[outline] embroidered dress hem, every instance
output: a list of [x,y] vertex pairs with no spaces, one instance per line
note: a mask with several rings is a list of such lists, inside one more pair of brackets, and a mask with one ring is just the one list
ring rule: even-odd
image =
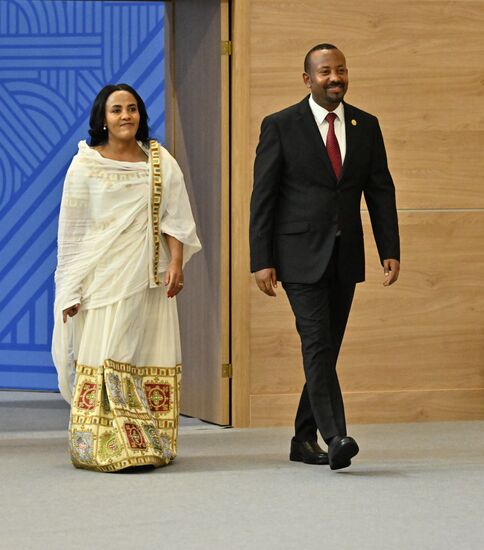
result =
[[75,388],[72,404],[69,431],[69,441],[72,461],[75,467],[103,472],[113,472],[136,466],[152,465],[158,467],[167,465],[176,458],[181,371],[181,364],[173,367],[144,366],[140,367],[107,359],[102,367],[92,367],[78,364]]

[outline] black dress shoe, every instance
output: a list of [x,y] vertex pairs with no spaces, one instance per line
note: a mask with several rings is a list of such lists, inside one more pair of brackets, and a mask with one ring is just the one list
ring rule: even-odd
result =
[[290,459],[292,461],[302,462],[309,464],[328,465],[328,454],[320,448],[316,441],[308,441],[300,442],[294,439],[291,440]]
[[329,465],[331,469],[334,470],[345,468],[351,465],[351,458],[355,456],[359,452],[359,448],[356,442],[352,437],[346,436],[336,436],[331,439],[328,448]]

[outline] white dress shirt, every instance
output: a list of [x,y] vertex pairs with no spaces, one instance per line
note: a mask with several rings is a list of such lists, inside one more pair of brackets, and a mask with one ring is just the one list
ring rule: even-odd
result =
[[[346,150],[346,141],[345,124],[344,107],[341,101],[337,108],[332,112],[336,114],[336,118],[334,121],[334,127],[335,133],[339,146],[341,154],[342,163],[344,162]],[[325,145],[326,145],[327,134],[329,127],[329,123],[325,119],[327,115],[330,111],[328,111],[316,103],[311,94],[309,100],[309,104]]]

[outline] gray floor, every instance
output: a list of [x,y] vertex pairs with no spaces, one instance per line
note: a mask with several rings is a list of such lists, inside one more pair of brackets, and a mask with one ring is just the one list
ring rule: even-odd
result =
[[193,549],[275,549],[312,548],[352,550],[447,550],[482,550],[484,546],[484,422],[352,426],[351,433],[359,440],[361,451],[351,468],[332,473],[328,467],[291,463],[286,459],[291,431],[287,429],[223,429],[191,419],[183,419],[179,442],[180,452],[176,462],[167,468],[136,474],[102,474],[74,469],[70,464],[64,428],[68,411],[56,395],[0,393],[0,548],[8,550],[27,549],[146,549],[150,548]]

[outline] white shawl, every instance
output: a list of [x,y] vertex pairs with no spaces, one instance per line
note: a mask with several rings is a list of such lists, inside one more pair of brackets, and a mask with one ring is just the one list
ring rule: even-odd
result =
[[[54,363],[58,372],[60,392],[69,402],[75,375],[71,320],[64,324],[62,320],[62,311],[79,302],[82,310],[109,305],[148,287],[155,287],[160,279],[154,272],[157,266],[157,275],[165,272],[171,259],[165,238],[159,238],[159,250],[154,261],[157,239],[153,229],[159,229],[159,233],[171,235],[183,243],[183,264],[201,248],[181,171],[175,160],[164,148],[160,147],[161,186],[153,186],[153,161],[149,150],[140,145],[150,157],[149,162],[126,162],[107,159],[81,140],[78,153],[73,159],[66,176],[60,210],[58,240],[58,262],[55,276],[56,290],[52,352]],[[154,215],[153,204],[159,204],[159,214]]]

